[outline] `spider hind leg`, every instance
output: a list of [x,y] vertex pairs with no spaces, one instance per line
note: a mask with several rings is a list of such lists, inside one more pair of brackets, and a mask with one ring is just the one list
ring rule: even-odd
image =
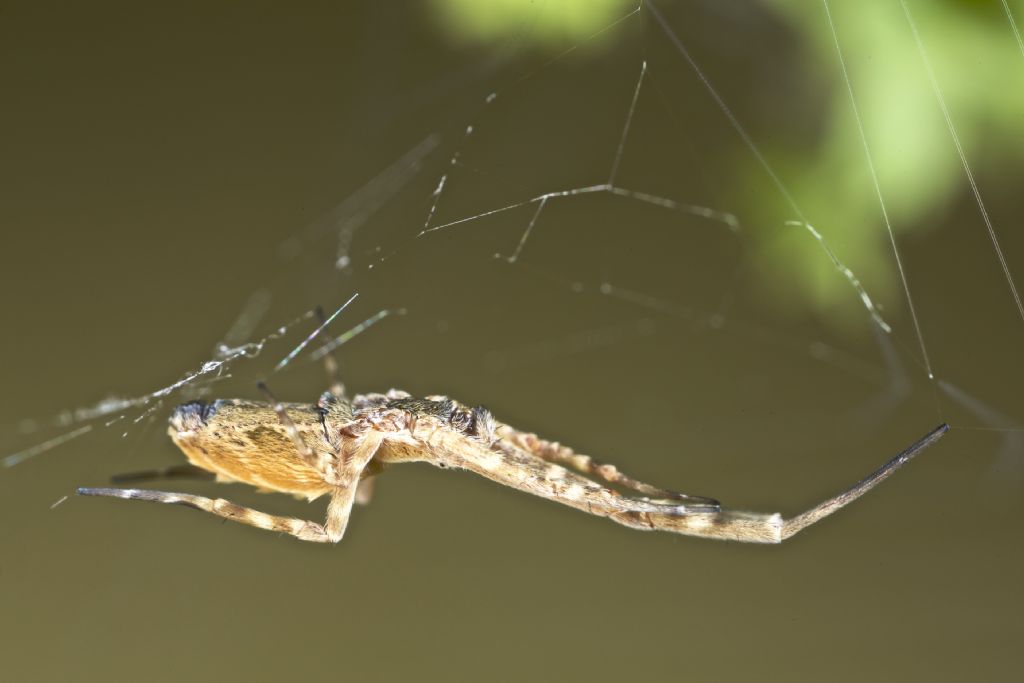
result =
[[288,534],[301,540],[323,543],[335,543],[341,540],[344,534],[355,493],[355,487],[339,490],[332,497],[328,509],[328,517],[325,524],[284,516],[272,515],[219,498],[215,499],[192,494],[128,488],[91,488],[83,487],[76,490],[77,495],[109,497],[181,505],[210,513],[225,519],[262,529]]
[[111,476],[110,481],[114,483],[124,483],[161,480],[166,479],[214,481],[216,474],[191,464],[179,464],[160,468],[122,473]]

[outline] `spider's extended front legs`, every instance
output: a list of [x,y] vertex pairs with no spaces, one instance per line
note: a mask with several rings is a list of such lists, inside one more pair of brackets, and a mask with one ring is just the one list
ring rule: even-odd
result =
[[[714,512],[720,510],[720,505],[716,499],[686,494],[651,485],[633,478],[620,471],[616,466],[596,461],[588,455],[581,454],[562,444],[545,440],[532,433],[519,431],[505,424],[500,424],[495,431],[500,439],[547,461],[571,468],[586,475],[594,476],[609,483],[631,490],[651,498],[673,500],[690,503],[687,507],[694,511]],[[496,445],[501,446],[501,440]]]
[[723,509],[720,513],[713,515],[644,515],[636,512],[618,513],[611,516],[615,521],[635,528],[668,531],[681,534],[736,541],[762,543],[779,543],[853,502],[885,480],[919,453],[942,437],[949,429],[948,425],[942,424],[935,428],[863,479],[846,490],[793,517],[784,518],[778,513],[770,514]]
[[80,488],[76,491],[79,495],[112,497],[182,505],[210,513],[226,519],[259,528],[288,534],[302,540],[326,543],[336,543],[343,537],[354,498],[356,486],[337,490],[332,495],[325,524],[289,517],[273,515],[240,505],[221,498],[214,499],[192,494],[139,489],[103,488]]
[[496,482],[600,516],[630,527],[645,530],[659,530],[700,537],[756,543],[778,543],[856,500],[890,476],[918,453],[939,439],[948,429],[948,425],[940,425],[849,489],[792,518],[784,519],[781,515],[723,509],[704,511],[686,504],[675,506],[625,497],[571,472],[559,465],[546,462],[533,453],[512,445],[497,451],[485,444],[440,430],[427,434],[431,456],[427,458],[411,450],[402,454],[407,460],[428,460],[440,465],[468,469]]

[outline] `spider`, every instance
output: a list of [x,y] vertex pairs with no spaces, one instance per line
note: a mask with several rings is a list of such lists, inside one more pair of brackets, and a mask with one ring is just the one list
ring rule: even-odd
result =
[[354,503],[368,504],[375,476],[394,463],[427,462],[442,468],[465,469],[512,488],[540,496],[635,529],[665,531],[708,538],[757,543],[779,543],[865,494],[949,430],[943,423],[849,489],[794,517],[726,509],[714,499],[671,491],[636,480],[609,464],[602,464],[567,447],[501,423],[484,407],[469,408],[444,396],[415,398],[400,390],[348,397],[338,377],[336,361],[328,355],[326,361],[332,385],[315,404],[280,403],[261,382],[259,386],[267,402],[238,400],[194,401],[177,406],[170,417],[169,435],[186,455],[191,464],[117,476],[114,481],[199,477],[250,484],[262,491],[287,493],[311,501],[325,494],[330,496],[325,524],[268,514],[218,498],[134,488],[78,488],[78,495],[112,497],[184,505],[257,528],[282,532],[306,541],[336,543],[343,538]]

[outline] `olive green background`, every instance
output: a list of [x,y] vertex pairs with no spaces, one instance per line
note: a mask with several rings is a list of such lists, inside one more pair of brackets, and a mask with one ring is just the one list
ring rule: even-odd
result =
[[[987,429],[1020,423],[1023,329],[965,181],[899,239],[936,376],[1005,415],[985,422],[928,380],[890,260],[864,265],[896,333],[881,347],[853,291],[840,310],[816,311],[759,260],[757,246],[792,217],[724,117],[646,10],[554,63],[560,49],[530,45],[530,26],[501,44],[459,43],[439,28],[429,3],[361,3],[138,5],[22,3],[0,7],[2,297],[4,326],[0,344],[4,452],[15,452],[68,431],[53,426],[21,434],[21,421],[161,388],[207,361],[254,291],[269,291],[272,306],[253,333],[257,337],[319,304],[331,309],[361,294],[333,326],[337,333],[383,309],[407,308],[352,340],[338,353],[350,390],[440,393],[489,406],[500,418],[616,464],[640,478],[752,509],[794,513],[855,481],[942,420],[954,425],[949,436],[868,497],[779,547],[744,546],[633,531],[460,474],[413,465],[384,473],[371,507],[356,510],[346,538],[336,548],[305,544],[175,507],[73,497],[50,509],[78,485],[102,485],[110,474],[181,462],[163,427],[178,393],[137,423],[128,417],[0,474],[0,670],[5,680],[640,680],[952,680],[1010,679],[1020,669],[1022,433]],[[794,155],[768,159],[781,171],[813,172],[823,94],[842,85],[816,76],[794,31],[765,9],[682,3],[662,10],[756,142]],[[418,236],[441,173],[452,171],[432,223],[438,225],[549,192],[606,181],[643,59],[650,64],[617,180],[622,186],[736,213],[744,232],[635,201],[596,195],[548,201],[516,265],[493,257],[512,252],[536,205]],[[305,229],[428,137],[438,146],[354,233],[349,271],[336,271],[334,235]],[[313,400],[324,388],[322,369],[305,361],[270,376],[271,369],[313,326],[305,321],[253,360],[239,360],[206,395],[252,397],[262,376],[287,400]],[[1024,278],[1019,161],[983,151],[970,157],[1011,268]],[[271,512],[321,519],[324,507],[233,486],[172,482],[161,486],[218,495]],[[657,298],[655,307],[601,293],[602,282]],[[1005,88],[1020,87],[1024,56],[1016,63],[977,65],[1005,71]],[[892,348],[906,380],[886,369],[884,348]],[[809,217],[827,233],[828,213]],[[956,154],[948,136],[934,145]]]

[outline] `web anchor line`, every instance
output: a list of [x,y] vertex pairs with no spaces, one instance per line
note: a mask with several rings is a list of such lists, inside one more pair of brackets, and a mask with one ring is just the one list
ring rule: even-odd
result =
[[891,328],[885,321],[880,312],[849,269],[841,265],[830,248],[826,246],[823,237],[815,229],[811,228],[811,224],[787,187],[734,113],[697,63],[678,35],[671,27],[652,0],[647,0],[645,5],[662,30],[679,53],[690,66],[710,96],[788,204],[799,220],[792,223],[805,225],[830,254],[834,263],[839,271],[854,288],[862,302],[866,306],[873,321],[886,332],[891,332]]
[[861,115],[857,105],[851,81],[840,45],[838,35],[827,0],[822,0],[844,81],[846,85],[851,106],[857,126],[859,137],[881,212],[887,231],[907,304],[915,330],[925,368],[930,380],[935,378],[902,260],[886,205],[882,193],[874,162],[867,139]]
[[931,87],[936,98],[959,157],[967,179],[1011,293],[1015,302],[1020,318],[1024,322],[1024,304],[1018,291],[994,228],[992,221],[982,199],[978,185],[975,179],[940,86],[929,59],[922,39],[905,0],[899,0],[911,29],[917,49],[924,65]]

